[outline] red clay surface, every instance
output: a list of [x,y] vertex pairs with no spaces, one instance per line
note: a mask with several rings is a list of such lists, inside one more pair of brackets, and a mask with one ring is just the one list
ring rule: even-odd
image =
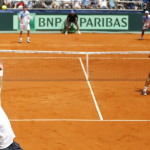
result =
[[[20,143],[24,150],[101,150],[150,150],[150,122],[141,120],[150,120],[150,92],[145,96],[139,95],[144,85],[146,76],[149,71],[149,59],[136,59],[133,63],[133,60],[125,60],[125,64],[121,59],[111,60],[96,60],[94,55],[90,63],[91,73],[90,73],[92,81],[90,81],[94,94],[104,120],[105,121],[101,121],[94,103],[79,60],[73,59],[70,64],[70,59],[54,61],[54,59],[46,62],[42,58],[35,60],[31,58],[26,60],[22,59],[18,62],[18,58],[14,59],[16,57],[50,57],[56,55],[36,54],[28,54],[0,53],[4,63],[4,77],[2,95],[2,105],[8,116],[12,120],[11,122],[16,135],[16,141]],[[90,51],[94,52],[101,51],[149,51],[150,47],[150,35],[145,35],[145,39],[141,41],[138,40],[139,34],[83,34],[79,35],[75,34],[66,35],[60,34],[31,34],[31,44],[26,43],[26,34],[23,39],[24,43],[18,44],[18,34],[1,34],[0,50],[25,50],[58,51]],[[35,121],[30,119],[49,119],[44,121]],[[134,56],[148,58],[148,55]],[[50,79],[54,80],[56,79],[61,81],[50,81]],[[29,119],[28,122],[21,119]],[[122,58],[118,55],[113,57]],[[114,62],[119,60],[119,64]],[[128,57],[134,57],[133,54]],[[79,82],[74,80],[80,79]],[[38,69],[39,66],[43,70]],[[13,59],[7,59],[10,57]]]

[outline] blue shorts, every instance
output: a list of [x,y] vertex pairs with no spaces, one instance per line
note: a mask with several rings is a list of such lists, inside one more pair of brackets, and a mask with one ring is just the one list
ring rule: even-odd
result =
[[12,144],[6,148],[2,149],[0,149],[1,150],[23,150],[18,143],[14,142]]

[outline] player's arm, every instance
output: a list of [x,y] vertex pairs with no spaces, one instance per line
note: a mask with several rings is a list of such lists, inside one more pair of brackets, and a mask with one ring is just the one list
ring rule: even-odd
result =
[[21,14],[20,12],[18,19],[19,20],[22,25],[23,23],[23,22],[21,18]]
[[70,18],[70,15],[67,16],[67,22]]
[[2,83],[3,71],[3,65],[1,61],[0,64],[0,88],[2,88]]
[[76,22],[78,21],[78,16],[77,14],[75,18]]
[[150,73],[149,73],[145,83],[145,86],[148,87],[150,83]]
[[32,18],[32,17],[28,11],[28,23],[30,23],[30,22]]

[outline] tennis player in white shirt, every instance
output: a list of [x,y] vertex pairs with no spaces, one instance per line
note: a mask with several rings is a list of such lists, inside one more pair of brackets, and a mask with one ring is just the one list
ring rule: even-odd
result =
[[23,8],[23,12],[22,10],[19,14],[19,18],[18,18],[20,22],[20,38],[19,43],[22,43],[22,34],[24,30],[27,30],[27,42],[30,43],[30,21],[31,17],[29,11],[27,11],[27,7],[26,4]]
[[[2,108],[0,104],[0,150],[23,150],[20,146],[19,144],[14,141],[15,135],[13,131],[9,120],[6,114]],[[3,67],[1,63],[0,64],[0,80],[1,80],[0,84],[0,88],[2,88],[2,83],[3,71]]]
[[143,37],[145,32],[149,27],[150,29],[150,18],[149,11],[145,11],[145,16],[142,17],[143,26],[141,36],[139,39],[139,40],[143,40]]

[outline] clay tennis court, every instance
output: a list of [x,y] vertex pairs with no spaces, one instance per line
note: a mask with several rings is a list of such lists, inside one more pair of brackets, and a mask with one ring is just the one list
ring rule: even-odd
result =
[[[138,55],[103,55],[98,57],[94,55],[90,58],[90,80],[86,81],[86,76],[84,72],[85,64],[85,56],[81,55],[69,55],[68,59],[66,55],[46,54],[32,54],[10,53],[0,53],[2,59],[4,64],[4,77],[2,95],[2,105],[10,120],[16,135],[16,141],[20,143],[24,150],[103,150],[149,150],[150,146],[149,139],[150,141],[150,90],[147,96],[142,96],[141,91],[144,86],[145,80],[149,71],[149,55],[144,54]],[[31,44],[26,43],[26,34],[23,39],[24,43],[18,44],[19,34],[0,34],[1,41],[0,46],[0,50],[24,50],[47,51],[69,51],[82,52],[133,51],[150,51],[150,35],[145,35],[145,39],[141,41],[138,40],[139,34],[83,34],[79,35],[75,34],[66,35],[60,34],[31,34]],[[127,59],[121,59],[125,57]]]

